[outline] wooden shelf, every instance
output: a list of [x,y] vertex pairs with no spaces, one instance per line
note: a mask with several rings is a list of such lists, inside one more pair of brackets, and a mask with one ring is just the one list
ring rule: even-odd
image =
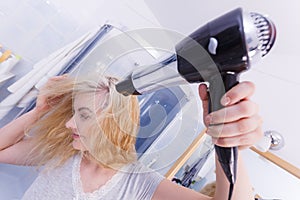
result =
[[[186,162],[191,156],[199,146],[201,142],[203,142],[205,138],[205,134],[206,130],[205,128],[197,137],[192,143],[180,157],[165,175],[167,179],[171,180],[179,170]],[[283,169],[290,173],[298,178],[300,178],[300,169],[296,167],[288,162],[275,155],[270,152],[262,152],[258,150],[254,147],[250,147],[250,149],[257,153],[261,156],[272,162]]]
[[198,147],[200,143],[204,141],[205,137],[205,135],[206,129],[204,129],[196,138],[192,143],[180,157],[170,169],[165,175],[166,178],[170,180],[172,179],[179,170],[191,156],[195,151]]
[[266,152],[262,152],[257,149],[254,147],[250,147],[250,149],[257,153],[261,156],[267,159],[283,169],[295,176],[299,178],[300,178],[300,169],[296,167],[288,162],[275,155],[268,151]]

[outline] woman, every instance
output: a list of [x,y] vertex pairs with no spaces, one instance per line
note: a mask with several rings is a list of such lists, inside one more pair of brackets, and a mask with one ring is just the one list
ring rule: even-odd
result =
[[[75,80],[66,76],[58,76],[50,79],[44,88],[40,91],[35,108],[0,129],[0,162],[21,165],[43,166],[43,170],[24,195],[23,199],[123,199],[127,200],[140,199],[193,199],[206,200],[211,198],[173,183],[136,161],[135,143],[139,122],[139,110],[137,98],[133,96],[126,97],[118,93],[115,89],[115,79],[108,77],[101,77],[97,81],[87,80]],[[210,127],[206,133],[213,137],[215,143],[221,146],[237,146],[244,148],[253,145],[261,136],[261,119],[257,114],[258,110],[256,104],[248,99],[254,91],[253,83],[243,82],[231,89],[222,100],[222,104],[226,106],[226,117],[223,118],[225,109],[207,115],[207,88],[201,84],[199,88],[199,94],[203,103],[205,124],[224,124]],[[232,199],[253,199],[251,187],[240,156],[238,163],[238,177]],[[214,199],[226,199],[228,194],[228,182],[217,160],[216,163],[217,185]]]

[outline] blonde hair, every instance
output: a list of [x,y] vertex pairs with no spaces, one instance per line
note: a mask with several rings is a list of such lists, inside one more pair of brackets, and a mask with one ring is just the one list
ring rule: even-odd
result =
[[88,93],[97,97],[97,93],[105,91],[105,98],[101,101],[101,105],[95,106],[102,108],[96,114],[96,119],[90,127],[88,127],[89,135],[84,142],[84,144],[88,150],[88,156],[103,165],[109,167],[120,167],[126,164],[136,161],[137,158],[135,148],[136,137],[139,125],[139,105],[136,96],[124,96],[118,93],[115,88],[116,78],[100,76],[98,80],[89,78],[81,79],[73,79],[69,77],[57,82],[56,84],[46,89],[42,95],[45,95],[54,98],[59,98],[59,103],[52,105],[51,111],[42,115],[40,119],[32,127],[29,132],[36,142],[37,145],[33,148],[29,156],[29,162],[35,163],[39,166],[43,165],[47,165],[51,167],[57,167],[63,165],[68,159],[76,154],[81,152],[74,149],[72,145],[73,139],[71,135],[71,131],[65,125],[68,120],[72,117],[72,101],[75,94]]

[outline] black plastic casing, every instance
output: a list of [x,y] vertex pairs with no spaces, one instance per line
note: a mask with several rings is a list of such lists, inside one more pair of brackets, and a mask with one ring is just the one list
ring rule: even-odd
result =
[[[249,59],[245,39],[243,23],[243,12],[241,8],[238,8],[221,16],[208,23],[195,31],[175,46],[177,57],[178,67],[178,71],[189,83],[209,81],[206,77],[212,77],[215,75],[216,71],[214,66],[208,65],[206,59],[203,59],[203,56],[210,56],[217,67],[220,74],[230,72],[238,74],[248,69],[249,67]],[[215,38],[218,42],[215,54],[210,53],[208,46],[211,38]],[[195,41],[208,53],[204,55],[203,51],[199,52],[199,47],[195,46]]]

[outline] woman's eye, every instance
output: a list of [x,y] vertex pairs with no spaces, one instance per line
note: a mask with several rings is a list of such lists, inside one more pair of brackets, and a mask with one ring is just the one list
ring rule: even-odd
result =
[[85,114],[80,114],[80,118],[84,120],[86,120],[90,118],[90,116]]

